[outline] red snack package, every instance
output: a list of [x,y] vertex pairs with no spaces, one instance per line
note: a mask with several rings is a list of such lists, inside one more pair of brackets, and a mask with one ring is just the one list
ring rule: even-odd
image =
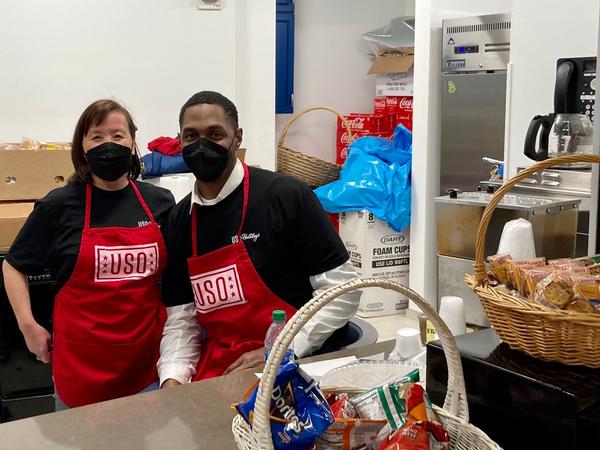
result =
[[432,409],[428,398],[422,386],[418,384],[414,384],[409,391],[406,400],[406,408],[408,412],[406,419],[406,425],[400,428],[390,435],[388,440],[380,445],[378,450],[448,450],[449,435],[446,431],[438,422]]
[[407,425],[395,431],[390,437],[388,441],[379,446],[378,450],[448,450],[448,444],[449,440],[448,435],[441,425],[436,424],[432,422],[417,422],[411,425]]

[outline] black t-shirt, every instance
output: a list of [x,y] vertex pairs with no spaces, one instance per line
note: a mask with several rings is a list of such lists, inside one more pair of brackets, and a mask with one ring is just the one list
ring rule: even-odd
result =
[[[316,197],[308,186],[290,177],[251,167],[249,171],[249,197],[246,222],[242,230],[242,238],[255,269],[268,288],[279,297],[298,309],[311,298],[313,290],[309,278],[337,267],[349,259],[347,251]],[[186,260],[192,255],[191,238],[190,194],[173,208],[163,229],[168,249],[169,261],[163,277],[163,300],[168,307],[194,301]],[[202,255],[231,244],[239,229],[243,202],[243,188],[241,183],[232,193],[215,205],[207,206],[196,206],[198,253]]]
[[[55,279],[57,290],[62,287],[72,274],[79,252],[85,212],[85,195],[86,185],[79,182],[73,182],[54,190],[41,200],[36,201],[34,208],[6,255],[6,260],[19,271],[26,274],[37,274],[48,268]],[[92,186],[92,201],[90,227],[139,227],[147,225],[149,220],[131,185],[117,191],[108,191]],[[140,192],[158,224],[161,225],[166,219],[170,210],[174,205],[174,198],[170,191],[144,182],[135,182]]]

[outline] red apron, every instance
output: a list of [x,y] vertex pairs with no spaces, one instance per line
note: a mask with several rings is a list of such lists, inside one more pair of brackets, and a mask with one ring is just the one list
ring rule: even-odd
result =
[[57,394],[66,405],[75,407],[137,393],[158,379],[156,365],[166,312],[161,300],[159,279],[166,263],[166,248],[159,228],[135,184],[130,183],[151,224],[140,228],[126,227],[90,228],[91,200],[91,184],[86,186],[85,218],[78,258],[72,275],[56,296],[54,310],[53,375]]
[[244,353],[263,347],[266,332],[272,321],[272,311],[278,309],[285,310],[289,319],[297,310],[275,295],[264,283],[254,267],[241,237],[241,233],[245,223],[249,193],[249,183],[248,168],[244,165],[243,191],[244,195],[241,223],[235,243],[201,256],[197,256],[197,221],[195,205],[192,211],[191,226],[193,255],[188,260],[188,268],[200,325],[207,333],[207,339],[203,342],[201,356],[192,381],[219,376]]

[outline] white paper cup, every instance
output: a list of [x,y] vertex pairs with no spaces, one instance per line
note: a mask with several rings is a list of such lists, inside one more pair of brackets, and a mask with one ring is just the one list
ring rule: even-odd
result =
[[464,308],[464,302],[461,297],[451,296],[444,296],[441,298],[439,314],[446,324],[454,336],[460,335],[466,333],[466,324]]
[[397,330],[396,335],[395,354],[396,352],[400,358],[409,358],[422,352],[423,348],[421,341],[419,330],[412,328],[402,328]]

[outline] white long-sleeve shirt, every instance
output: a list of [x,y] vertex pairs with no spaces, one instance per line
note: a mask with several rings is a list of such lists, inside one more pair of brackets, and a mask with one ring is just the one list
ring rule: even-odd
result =
[[[195,304],[193,302],[167,308],[167,318],[160,347],[161,353],[157,366],[161,385],[166,380],[170,378],[174,379],[181,383],[188,383],[195,373],[195,369],[201,355],[201,346],[203,333],[197,318]],[[345,325],[356,312],[359,303],[361,292],[355,291],[338,297],[315,314],[296,336],[293,343],[296,356],[301,357],[309,355],[320,347],[333,332]],[[349,261],[336,268],[309,278],[314,291],[314,296],[318,295],[328,289],[358,277],[354,268]]]

